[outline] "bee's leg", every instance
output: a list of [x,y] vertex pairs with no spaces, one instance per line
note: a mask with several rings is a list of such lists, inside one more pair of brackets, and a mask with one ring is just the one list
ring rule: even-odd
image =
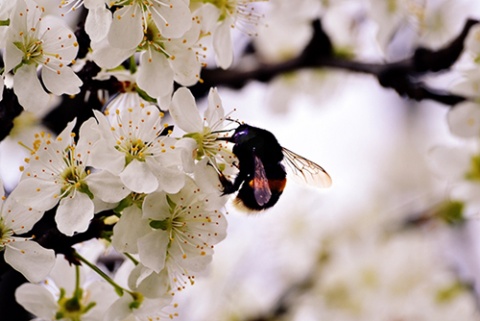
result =
[[222,195],[231,194],[239,190],[242,184],[246,179],[247,177],[240,171],[233,182],[228,179],[222,174],[218,175],[221,183],[223,187],[223,190]]
[[235,192],[235,191],[239,189],[234,186],[235,184],[228,179],[219,169],[219,168],[209,161],[207,164],[213,167],[217,173],[221,184],[222,186],[222,195],[231,194]]
[[219,175],[219,179],[221,183],[223,188],[222,193],[222,195],[230,194],[234,193],[239,190],[246,178],[244,174],[240,171],[233,182],[226,177],[221,172]]
[[230,194],[234,193],[237,189],[234,187],[234,183],[225,177],[226,176],[222,174],[224,173],[219,173],[219,179],[222,186],[222,195]]
[[[221,184],[222,186],[222,195],[232,194],[233,193],[239,190],[240,187],[245,180],[246,178],[244,174],[240,171],[233,182],[226,177],[218,168],[217,166],[210,162],[206,163],[213,167],[217,173]],[[240,167],[235,163],[232,163],[232,165],[238,168]]]

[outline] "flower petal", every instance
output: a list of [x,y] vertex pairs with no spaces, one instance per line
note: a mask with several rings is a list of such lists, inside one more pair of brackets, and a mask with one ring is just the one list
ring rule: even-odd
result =
[[113,174],[105,170],[97,172],[93,173],[87,176],[86,181],[88,185],[89,189],[94,195],[95,197],[99,197],[102,201],[109,203],[114,203],[118,202],[127,196],[131,191],[125,187],[121,180],[119,176]]
[[4,201],[5,191],[2,179],[1,178],[0,176],[0,209],[3,205]]
[[3,218],[5,223],[9,228],[13,230],[16,235],[20,235],[30,231],[34,224],[38,222],[42,217],[44,212],[36,210],[30,207],[26,207],[18,203],[13,197],[8,197],[3,206]]
[[204,33],[211,32],[215,29],[218,20],[221,14],[220,9],[216,6],[211,3],[206,2],[199,8],[193,13],[200,18],[200,26]]
[[174,52],[175,58],[169,61],[175,73],[174,80],[181,85],[186,86],[191,86],[197,83],[200,77],[201,65],[198,60],[194,51],[192,50],[186,50],[182,48],[182,49]]
[[187,138],[183,138],[179,139],[175,146],[180,152],[180,156],[182,161],[183,170],[188,173],[189,173],[193,172],[195,163],[194,158],[193,156],[195,151],[198,146],[196,141],[194,139],[186,137]]
[[[102,5],[93,9],[88,9],[88,14],[85,21],[85,30],[89,36],[91,40],[96,42],[100,41],[106,37],[111,25],[112,21],[112,13],[103,5],[105,4],[99,3]],[[87,6],[86,0],[84,5]]]
[[211,88],[208,97],[208,105],[207,109],[204,114],[204,117],[208,123],[211,129],[215,125],[220,126],[219,122],[224,119],[224,111],[221,99],[216,88]]
[[153,298],[158,299],[164,297],[165,299],[165,296],[171,288],[167,269],[163,269],[160,273],[152,273],[139,282],[135,290],[138,291],[144,295],[148,298]]
[[50,272],[54,265],[55,261],[55,254],[53,250],[44,248],[34,241],[24,241],[21,239],[17,239],[17,241],[9,243],[6,247],[5,254],[5,261],[18,271],[22,273],[29,281],[34,283],[42,281]]
[[15,297],[16,301],[24,307],[28,311],[38,317],[47,320],[51,320],[55,319],[55,314],[58,308],[57,304],[51,292],[46,288],[40,285],[34,284],[26,283],[19,286],[15,292]]
[[98,126],[96,129],[101,137],[94,145],[92,152],[91,163],[90,165],[100,169],[105,169],[115,174],[119,174],[125,167],[125,154],[115,149],[115,139],[112,133],[111,126],[105,116],[98,111],[93,110],[94,114],[98,121]]
[[37,76],[36,71],[36,67],[32,65],[24,65],[16,71],[13,78],[14,82],[14,91],[18,98],[20,104],[27,111],[33,111],[37,109],[44,109],[48,104],[50,100],[50,95],[46,93],[41,84]]
[[[53,66],[57,67],[61,64],[68,65],[76,58],[79,48],[75,34],[71,29],[67,27],[62,19],[53,15],[46,15],[40,18],[38,29],[41,30],[42,49],[43,49],[45,59],[43,63],[47,68],[53,63]],[[38,7],[37,10],[41,10]]]
[[170,5],[161,4],[157,2],[152,2],[154,10],[151,10],[153,20],[163,36],[167,38],[180,38],[184,33],[190,29],[192,22],[192,15],[188,6],[183,0],[170,0]]
[[157,191],[146,196],[144,200],[142,208],[143,210],[143,217],[148,219],[157,220],[161,221],[167,219],[171,216],[165,192],[159,192]]
[[213,43],[217,65],[222,68],[226,69],[230,67],[233,61],[233,48],[231,36],[231,19],[227,18],[223,22],[218,25],[215,31],[213,38]]
[[188,133],[203,132],[203,122],[200,116],[198,109],[196,105],[194,96],[193,96],[188,88],[180,87],[174,94],[172,99],[172,103],[170,107],[170,115],[174,120],[178,127]]
[[126,293],[123,295],[111,305],[105,313],[103,320],[113,321],[134,320],[137,318],[132,319],[128,318],[132,312],[130,308],[130,304],[134,301],[132,297],[129,293]]
[[47,89],[54,94],[57,95],[67,94],[72,95],[76,94],[80,92],[80,87],[83,83],[77,75],[73,71],[70,67],[66,66],[59,68],[57,70],[53,70],[45,68],[42,68],[42,79]]
[[156,190],[158,186],[157,178],[153,174],[146,163],[133,159],[126,167],[122,173],[120,173],[120,177],[125,186],[131,190],[138,193],[150,193]]
[[3,75],[0,75],[0,102],[3,98],[4,84],[4,79]]
[[169,243],[169,233],[165,231],[159,229],[151,232],[141,237],[138,241],[138,247],[140,260],[142,264],[149,268],[158,273],[164,268],[167,251],[167,247]]
[[26,179],[22,179],[10,196],[22,204],[41,211],[45,211],[51,209],[57,204],[59,200],[56,196],[60,191],[60,186],[51,181],[45,181],[33,178],[28,178]]
[[136,206],[131,206],[123,210],[121,218],[115,225],[113,229],[112,244],[117,251],[119,252],[138,253],[137,240],[151,230],[146,219],[142,219],[142,211]]
[[472,102],[465,102],[457,105],[448,112],[447,117],[447,121],[451,132],[458,136],[467,138],[477,136],[480,134],[480,105]]
[[57,150],[62,151],[72,142],[72,133],[73,129],[75,126],[76,122],[76,118],[73,119],[73,120],[69,122],[63,130],[58,135],[56,140],[55,143],[57,146]]
[[129,57],[134,54],[136,48],[129,49],[125,49],[113,47],[105,40],[97,42],[91,41],[92,57],[93,61],[101,67],[109,69],[114,68],[118,66],[125,60]]
[[4,62],[5,66],[5,72],[8,72],[12,70],[22,62],[23,53],[20,49],[16,47],[13,41],[8,41],[5,46]]
[[91,199],[84,193],[76,192],[74,196],[67,196],[60,201],[55,217],[58,229],[65,235],[70,236],[77,232],[83,232],[87,230],[90,222],[94,215],[94,205]]
[[108,35],[108,41],[111,46],[121,49],[132,49],[137,47],[143,38],[142,17],[141,13],[136,11],[137,5],[134,4],[125,6],[115,11]]
[[138,75],[137,82],[140,88],[144,90],[152,97],[159,97],[164,95],[169,92],[172,84],[173,83],[174,73],[169,64],[165,55],[156,51],[143,52],[140,58],[140,65],[138,71]]
[[86,286],[86,290],[89,296],[91,302],[96,302],[95,306],[83,315],[82,316],[82,321],[96,321],[103,320],[103,316],[108,307],[114,302],[118,299],[118,295],[114,291],[112,286],[106,282],[102,281],[94,281]]
[[185,182],[185,175],[179,169],[175,168],[164,167],[160,170],[156,172],[157,179],[159,184],[158,188],[168,193],[173,194],[179,192],[182,187],[184,186]]

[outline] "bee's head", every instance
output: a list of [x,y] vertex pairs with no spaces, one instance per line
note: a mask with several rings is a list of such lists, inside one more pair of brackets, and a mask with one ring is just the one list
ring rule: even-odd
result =
[[240,124],[235,130],[234,134],[231,136],[229,141],[235,143],[239,143],[243,141],[247,137],[248,137],[250,133],[251,135],[252,127],[246,124]]
[[[230,142],[236,144],[244,140],[252,130],[252,127],[246,124],[243,124],[238,121],[233,119],[228,118],[225,120],[227,120],[238,123],[239,125],[235,130],[232,136],[228,137],[220,137],[216,139],[218,140],[222,140]],[[224,130],[227,131],[231,131],[229,130]]]

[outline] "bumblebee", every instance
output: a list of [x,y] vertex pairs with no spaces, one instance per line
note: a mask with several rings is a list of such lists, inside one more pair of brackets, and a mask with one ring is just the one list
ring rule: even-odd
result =
[[309,185],[317,187],[329,187],[332,182],[328,173],[319,165],[281,146],[274,135],[266,130],[241,123],[235,130],[231,137],[221,137],[216,139],[234,143],[232,151],[238,159],[237,167],[239,171],[233,182],[226,178],[223,174],[219,174],[220,181],[223,187],[223,195],[238,192],[235,201],[236,205],[243,205],[247,210],[259,211],[269,208],[276,204],[286,185],[286,171],[282,161],[286,163],[292,171],[294,175]]

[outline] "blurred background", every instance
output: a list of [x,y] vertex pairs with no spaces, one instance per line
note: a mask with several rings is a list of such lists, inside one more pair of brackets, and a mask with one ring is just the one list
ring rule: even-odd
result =
[[[269,83],[252,82],[240,90],[218,88],[226,110],[236,109],[232,117],[274,133],[282,145],[323,166],[334,180],[331,189],[319,190],[300,185],[290,179],[283,196],[275,207],[260,214],[246,214],[228,206],[228,237],[218,245],[209,271],[196,279],[195,286],[187,288],[176,296],[180,320],[346,320],[404,321],[409,320],[480,320],[478,284],[480,272],[479,220],[474,216],[459,224],[451,224],[431,217],[433,208],[448,198],[448,182],[432,167],[431,150],[436,146],[464,144],[450,133],[446,118],[450,106],[427,100],[418,102],[400,97],[393,90],[382,88],[373,76],[326,68],[300,71],[277,77]],[[425,15],[433,16],[436,9],[439,30],[420,33],[412,17],[404,16],[395,28],[395,19],[375,20],[376,10],[387,3],[402,5],[399,1],[334,1],[322,7],[319,1],[299,1],[280,24],[274,25],[277,16],[273,17],[268,27],[296,25],[297,37],[292,30],[272,36],[273,30],[262,31],[254,41],[258,50],[275,62],[279,52],[295,52],[296,42],[307,41],[311,26],[297,16],[319,16],[336,49],[354,55],[356,59],[369,62],[389,62],[408,57],[416,46],[425,44],[433,48],[443,45],[460,31],[467,16],[474,17],[478,5],[471,1],[426,1],[407,1],[402,4],[425,9]],[[448,89],[462,79],[462,70],[469,59],[462,56],[450,72],[433,74],[429,81],[437,87]],[[261,50],[262,46],[275,46],[262,37],[262,32],[268,33],[278,47]],[[393,30],[389,36],[381,35],[388,24]],[[279,11],[281,1],[272,1],[271,5]],[[238,44],[244,39],[240,32]]]
[[295,92],[292,105],[288,111],[280,113],[267,106],[268,87],[254,83],[239,91],[219,90],[225,107],[236,107],[235,117],[255,126],[266,128],[275,134],[282,145],[318,163],[328,171],[334,181],[331,189],[319,190],[300,185],[290,179],[283,196],[274,208],[258,214],[239,213],[233,206],[228,207],[228,237],[217,246],[212,265],[206,274],[197,278],[195,286],[185,289],[178,297],[180,320],[479,320],[475,283],[480,273],[478,239],[479,223],[475,217],[455,227],[434,219],[424,222],[410,223],[447,197],[445,182],[430,168],[429,151],[433,146],[446,144],[454,140],[448,130],[446,122],[447,107],[436,103],[417,103],[403,100],[393,93],[379,87],[375,80],[368,77],[343,74],[336,75],[337,86],[332,92],[312,97]]

